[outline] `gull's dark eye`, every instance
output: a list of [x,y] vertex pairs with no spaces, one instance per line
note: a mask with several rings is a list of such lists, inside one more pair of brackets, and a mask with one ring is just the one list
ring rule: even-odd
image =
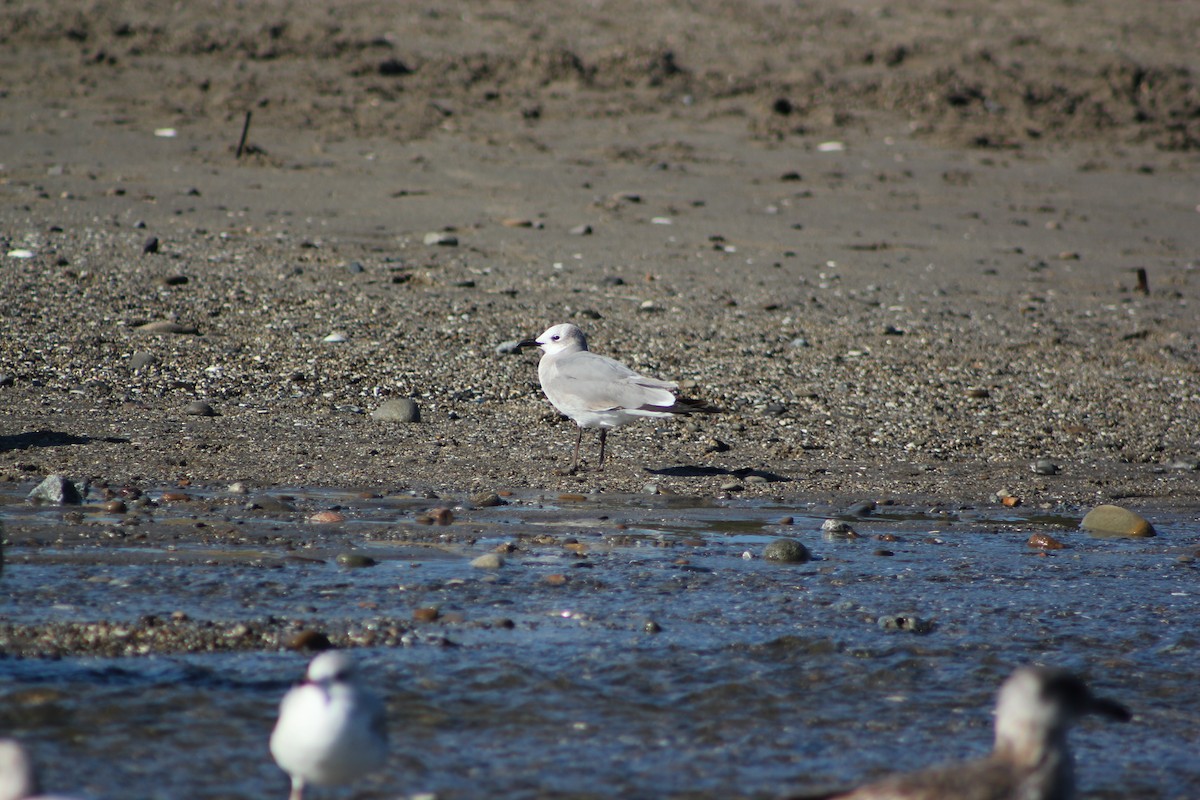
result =
[[552,341],[558,341],[561,337],[558,335],[554,335],[550,337]]

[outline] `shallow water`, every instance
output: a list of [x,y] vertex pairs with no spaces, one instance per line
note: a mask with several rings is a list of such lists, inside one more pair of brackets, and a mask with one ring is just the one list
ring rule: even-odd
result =
[[[192,490],[192,500],[150,508],[135,525],[91,509],[80,515],[22,503],[25,486],[0,495],[8,545],[0,595],[5,620],[22,624],[105,620],[127,623],[180,611],[197,620],[299,619],[316,629],[350,621],[367,629],[387,619],[416,627],[410,646],[358,648],[369,681],[388,701],[393,741],[389,769],[351,789],[322,790],[313,797],[394,797],[429,791],[443,798],[772,797],[988,751],[994,691],[1016,665],[1035,661],[1081,670],[1099,693],[1126,703],[1136,715],[1129,725],[1087,720],[1073,736],[1084,797],[1194,798],[1200,796],[1200,715],[1193,700],[1200,677],[1200,565],[1186,558],[1200,548],[1200,526],[1194,518],[1150,515],[1160,536],[1144,540],[1099,540],[1076,530],[1079,513],[982,508],[924,509],[886,507],[849,520],[863,537],[854,541],[827,541],[819,524],[839,509],[758,502],[658,496],[510,497],[505,507],[456,509],[453,525],[417,525],[417,514],[448,501],[319,491],[291,491],[293,511],[247,511],[244,498]],[[245,651],[116,657],[0,658],[0,732],[25,740],[43,765],[47,786],[115,798],[284,797],[287,783],[265,748],[279,698],[307,663],[300,653]],[[815,559],[786,566],[761,559],[763,546],[783,534],[804,541]],[[500,571],[473,569],[469,559],[507,542],[518,546]],[[880,618],[913,615],[935,626],[926,634],[884,629]],[[1047,532],[1068,546],[1045,554],[1025,545],[1030,533]],[[343,569],[334,556],[351,550],[379,561],[371,568]],[[319,526],[304,521],[313,511],[333,506],[349,519]],[[410,623],[413,609],[439,606],[441,622]]]

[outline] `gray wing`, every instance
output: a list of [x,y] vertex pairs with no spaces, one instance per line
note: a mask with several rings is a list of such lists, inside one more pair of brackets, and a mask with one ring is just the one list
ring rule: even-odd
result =
[[671,407],[675,402],[675,383],[643,376],[615,360],[586,351],[581,351],[553,360],[541,376],[543,388],[551,398],[570,398],[570,405],[590,411],[597,411],[620,408],[635,409],[646,407]]

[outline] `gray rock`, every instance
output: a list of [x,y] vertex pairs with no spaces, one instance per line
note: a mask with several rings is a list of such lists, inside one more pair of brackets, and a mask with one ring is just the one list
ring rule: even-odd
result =
[[259,510],[268,512],[279,513],[293,512],[297,509],[287,500],[268,495],[260,495],[250,499],[246,506],[246,510]]
[[158,320],[139,325],[134,329],[140,332],[151,333],[193,335],[198,334],[198,329],[193,325],[187,325],[165,320]]
[[397,398],[386,401],[370,413],[373,420],[389,422],[414,423],[420,421],[420,413],[416,402],[409,398]]
[[349,568],[362,568],[374,566],[378,563],[373,557],[355,553],[342,553],[336,556],[336,562],[341,566]]
[[804,563],[810,560],[811,554],[807,547],[798,540],[789,538],[779,538],[768,544],[764,550],[763,557],[767,560],[789,563]]
[[569,234],[578,236],[591,235],[593,232],[593,227],[589,224],[581,224],[569,229]]
[[1035,461],[1031,468],[1035,474],[1044,475],[1055,475],[1059,473],[1060,469],[1059,465],[1047,458],[1040,458]]
[[930,633],[935,627],[933,622],[910,613],[893,615],[886,615],[878,618],[877,623],[881,629],[891,631],[903,631],[921,635]]
[[841,520],[833,519],[826,519],[823,523],[821,528],[824,535],[827,540],[855,540],[861,538],[849,523]]
[[217,416],[217,413],[213,407],[206,402],[197,400],[189,403],[185,406],[183,413],[187,415],[200,416],[209,416],[207,417]]
[[505,565],[505,560],[499,553],[486,553],[470,561],[470,566],[479,569],[499,569]]
[[459,243],[457,236],[453,234],[444,232],[431,232],[426,234],[423,239],[424,244],[428,246],[445,246],[450,247],[457,246]]
[[1088,512],[1081,522],[1080,527],[1098,538],[1145,538],[1155,536],[1156,532],[1150,522],[1134,512],[1116,505],[1100,505]]
[[48,476],[28,494],[27,499],[33,501],[50,503],[58,505],[82,503],[82,495],[76,485],[60,474],[53,474]]
[[134,372],[139,372],[146,368],[155,364],[158,360],[156,356],[150,352],[140,351],[136,351],[131,356],[128,363],[129,369]]

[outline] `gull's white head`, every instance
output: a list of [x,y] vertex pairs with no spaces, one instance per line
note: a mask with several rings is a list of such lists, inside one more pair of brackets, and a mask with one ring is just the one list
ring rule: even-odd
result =
[[307,681],[313,683],[346,681],[351,680],[355,672],[355,666],[352,658],[343,651],[335,650],[329,650],[314,657],[307,669],[306,677]]
[[1070,727],[1084,715],[1093,713],[1124,721],[1130,718],[1129,710],[1114,701],[1095,696],[1081,679],[1063,670],[1027,666],[1016,671],[1001,688],[996,709],[996,747],[1024,757],[1033,758],[1047,747],[1063,744]]
[[568,323],[561,323],[550,327],[535,339],[526,340],[519,343],[518,347],[540,347],[545,354],[550,355],[561,352],[588,351],[586,339],[582,331],[575,325]]

